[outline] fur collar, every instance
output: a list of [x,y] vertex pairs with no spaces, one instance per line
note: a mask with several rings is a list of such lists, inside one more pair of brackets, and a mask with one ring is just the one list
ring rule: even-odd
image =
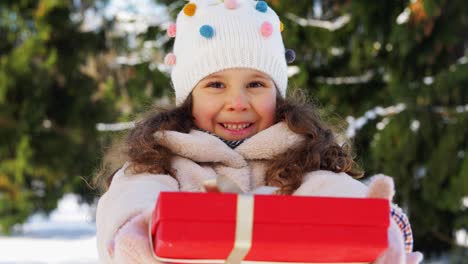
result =
[[237,168],[245,166],[247,160],[265,160],[270,159],[276,155],[283,153],[297,144],[303,142],[304,138],[290,130],[286,123],[280,122],[268,128],[247,139],[240,145],[234,149],[229,148],[224,142],[215,136],[205,132],[193,129],[188,133],[184,133],[173,131],[159,131],[154,134],[155,138],[164,146],[172,150],[174,154],[190,159],[197,162],[220,162],[230,167]]

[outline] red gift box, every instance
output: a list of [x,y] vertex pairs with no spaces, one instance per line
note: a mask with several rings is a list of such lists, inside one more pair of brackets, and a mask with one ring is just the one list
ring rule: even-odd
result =
[[375,260],[387,247],[387,232],[390,216],[388,200],[382,199],[358,198],[310,197],[270,195],[256,195],[250,197],[252,203],[243,209],[237,209],[242,199],[250,196],[224,193],[204,193],[164,192],[160,195],[150,223],[150,238],[155,257],[162,261],[181,263],[224,263],[233,251],[235,241],[239,242],[237,232],[244,228],[245,214],[252,214],[251,230],[242,230],[251,236],[245,257],[241,256],[246,262],[273,262],[332,263],[336,262],[353,263],[366,263]]

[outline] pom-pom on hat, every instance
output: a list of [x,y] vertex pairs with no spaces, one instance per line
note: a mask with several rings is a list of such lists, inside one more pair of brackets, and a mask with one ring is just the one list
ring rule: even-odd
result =
[[[232,68],[248,68],[260,71],[270,76],[283,97],[286,93],[287,83],[287,65],[284,46],[281,34],[282,25],[277,15],[268,5],[265,1],[243,0],[190,0],[178,15],[175,26],[171,26],[169,36],[175,36],[173,51],[170,56],[166,58],[166,62],[172,66],[171,78],[175,92],[177,105],[182,104],[200,80],[213,73]],[[177,27],[177,34],[174,33]]]

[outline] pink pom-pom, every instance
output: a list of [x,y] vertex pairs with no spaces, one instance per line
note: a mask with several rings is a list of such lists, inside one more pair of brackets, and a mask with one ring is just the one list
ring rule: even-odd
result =
[[170,53],[166,55],[164,61],[166,65],[170,65],[171,66],[176,64],[176,56],[172,53]]
[[264,22],[261,26],[261,33],[264,37],[268,37],[272,34],[273,30],[273,27],[271,23],[269,22]]
[[224,3],[226,8],[231,9],[235,9],[237,6],[237,0],[225,0]]
[[171,23],[168,28],[167,31],[168,36],[173,38],[174,37],[176,36],[176,24],[172,23]]

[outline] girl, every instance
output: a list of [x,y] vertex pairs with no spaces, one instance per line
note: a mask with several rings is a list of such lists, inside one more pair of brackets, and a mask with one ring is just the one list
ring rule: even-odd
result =
[[[206,191],[203,184],[207,179],[225,178],[242,192],[249,192],[260,186],[277,186],[279,194],[306,195],[338,195],[329,193],[323,187],[329,184],[347,189],[363,190],[367,186],[351,178],[363,175],[352,158],[349,147],[338,143],[337,135],[321,121],[315,109],[309,104],[285,99],[287,83],[287,57],[292,54],[285,50],[281,35],[282,25],[277,15],[264,1],[242,0],[235,1],[203,0],[193,0],[187,4],[178,16],[176,24],[169,27],[169,36],[175,36],[174,51],[166,57],[166,62],[173,66],[171,76],[176,98],[176,108],[166,112],[153,114],[137,124],[127,137],[123,152],[126,160],[107,182],[106,191],[99,201],[97,211],[97,236],[98,250],[102,263],[158,263],[152,257],[149,245],[147,225],[153,207],[160,191]],[[422,257],[419,253],[409,253],[413,242],[408,240],[408,253],[393,255],[389,253],[382,256],[376,263],[418,263]],[[411,241],[411,231],[404,215],[398,210],[392,210],[401,225],[406,225],[392,243],[403,248],[403,233]],[[100,180],[107,181],[104,175]],[[104,167],[113,167],[106,163]]]

